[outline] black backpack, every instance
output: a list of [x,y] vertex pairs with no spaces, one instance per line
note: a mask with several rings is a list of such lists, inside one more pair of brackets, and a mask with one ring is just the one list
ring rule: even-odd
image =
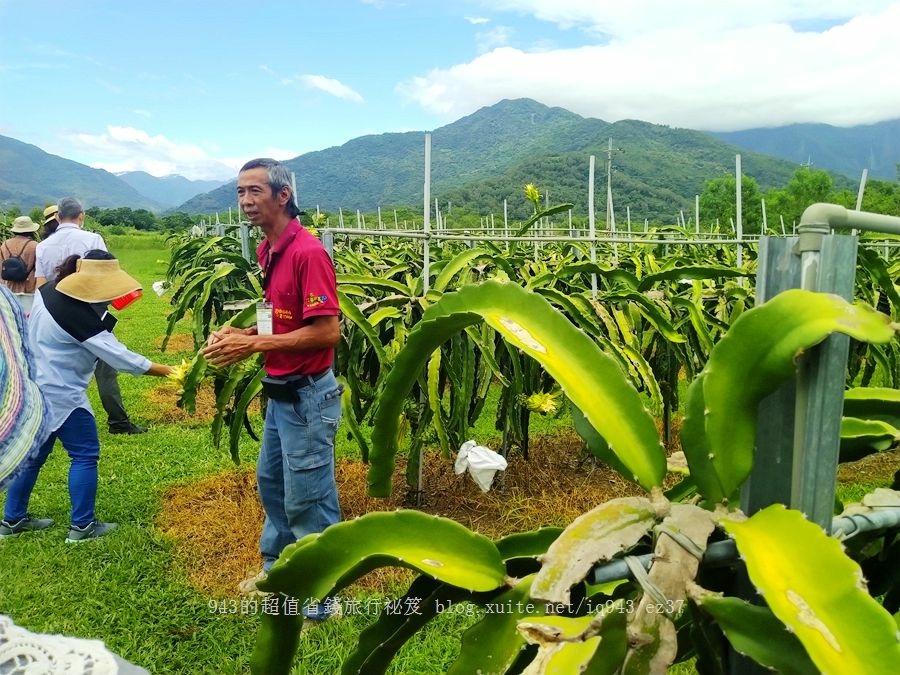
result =
[[6,243],[2,246],[6,248],[7,256],[4,257],[0,266],[0,279],[7,281],[22,282],[27,280],[33,268],[29,268],[21,255],[29,243],[27,239],[18,254],[13,255]]

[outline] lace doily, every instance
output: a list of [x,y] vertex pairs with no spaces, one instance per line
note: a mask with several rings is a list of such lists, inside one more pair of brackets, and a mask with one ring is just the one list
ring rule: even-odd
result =
[[125,661],[106,649],[103,641],[74,638],[64,636],[32,633],[15,625],[8,617],[0,615],[0,675],[130,675],[147,674],[146,670]]

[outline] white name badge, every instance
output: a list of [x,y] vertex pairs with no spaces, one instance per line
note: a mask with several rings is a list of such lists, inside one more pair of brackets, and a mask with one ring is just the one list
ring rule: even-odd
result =
[[260,302],[256,304],[256,322],[258,335],[273,335],[273,305],[269,302]]

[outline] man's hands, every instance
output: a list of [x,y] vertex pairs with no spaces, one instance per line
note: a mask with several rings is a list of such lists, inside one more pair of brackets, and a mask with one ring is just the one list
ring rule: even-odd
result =
[[242,329],[231,326],[225,326],[220,329],[211,333],[208,339],[207,345],[201,352],[204,358],[214,365],[220,367],[228,366],[238,362],[257,352],[256,328],[250,328]]
[[287,333],[272,335],[258,335],[256,326],[242,329],[231,326],[225,326],[209,335],[206,347],[200,352],[210,363],[218,367],[227,367],[256,353],[273,351],[304,352],[315,350],[332,348],[340,341],[340,324],[337,316],[324,315],[314,317],[305,325]]
[[[209,335],[207,346],[200,352],[209,362],[217,366],[227,366],[237,362],[258,351],[256,343],[256,327],[244,329],[237,328],[230,326],[225,326]],[[183,361],[181,366],[177,368],[169,365],[151,362],[150,368],[144,374],[159,377],[169,377],[178,374],[176,380],[183,387],[184,374],[189,365],[187,361]]]

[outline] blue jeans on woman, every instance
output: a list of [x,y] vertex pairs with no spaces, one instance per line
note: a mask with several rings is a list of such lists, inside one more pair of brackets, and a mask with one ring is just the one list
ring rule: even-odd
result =
[[267,402],[263,439],[257,466],[258,491],[265,511],[265,517],[260,543],[264,571],[269,570],[285,547],[310,533],[316,533],[341,520],[335,477],[334,442],[341,415],[341,388],[330,371],[316,381],[309,381],[297,390],[299,400],[293,403],[273,400]]
[[29,501],[40,471],[46,461],[58,437],[71,458],[68,482],[71,505],[71,525],[83,528],[95,519],[95,507],[98,478],[98,463],[100,451],[100,444],[94,416],[84,408],[74,409],[60,427],[52,433],[40,449],[37,456],[24,467],[17,478],[8,487],[4,515],[6,522],[16,522],[26,517]]

